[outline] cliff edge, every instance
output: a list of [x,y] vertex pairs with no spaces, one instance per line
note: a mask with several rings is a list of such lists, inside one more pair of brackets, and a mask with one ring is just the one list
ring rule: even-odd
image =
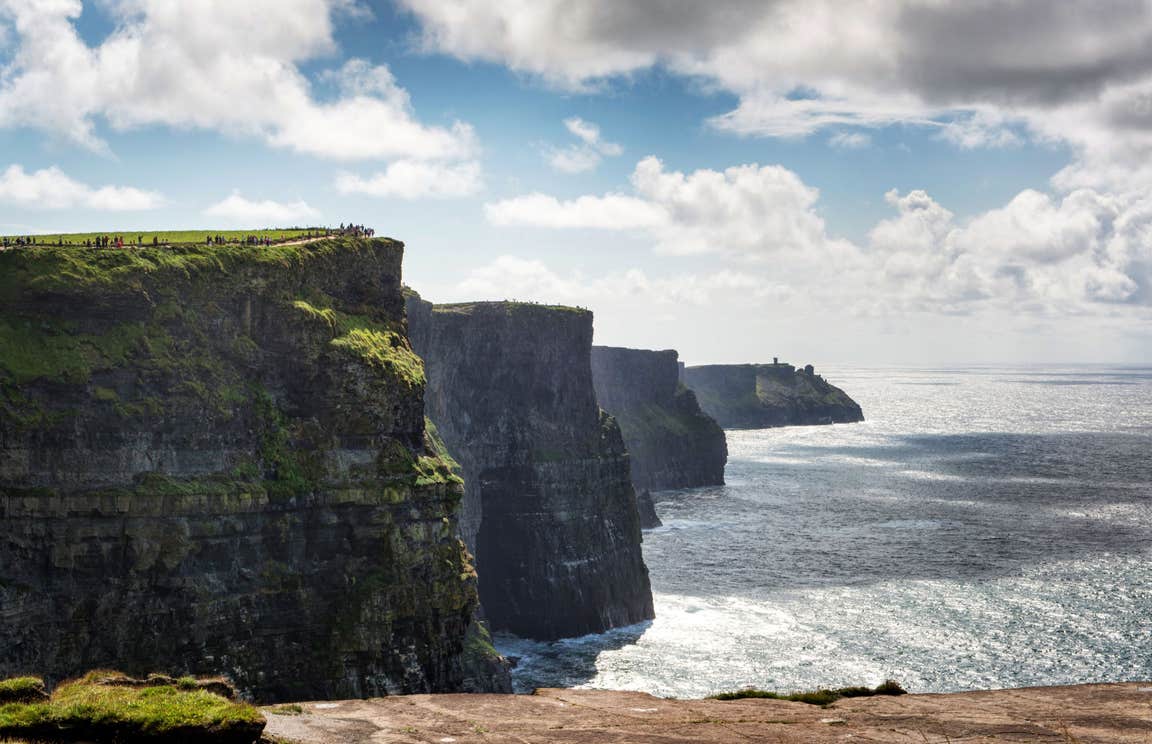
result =
[[590,369],[592,314],[585,310],[508,302],[432,305],[413,293],[408,296],[408,317],[415,350],[424,358],[428,376],[427,411],[453,456],[461,463],[466,484],[460,532],[476,557],[483,613],[494,629],[540,639],[576,636],[631,624],[654,617],[647,569],[643,563],[638,513],[620,428],[596,403]]
[[675,350],[655,351],[613,347],[593,346],[592,351],[592,374],[598,403],[618,420],[631,461],[631,476],[637,491],[670,489],[723,484],[727,450],[723,430],[713,419],[702,411],[693,392],[680,382],[678,354]]
[[861,407],[841,389],[830,384],[810,366],[798,369],[789,364],[775,362],[771,364],[709,365],[683,368],[682,380],[695,391],[701,407],[725,429],[749,429],[799,425],[815,425],[864,421]]
[[226,674],[245,692],[261,700],[346,697],[468,689],[463,646],[477,600],[476,576],[457,533],[457,512],[464,490],[447,457],[425,430],[423,366],[406,339],[400,282],[403,245],[397,241],[341,238],[303,244],[256,248],[225,246],[170,249],[25,249],[0,253],[0,676],[32,671],[55,680],[92,668],[115,666],[131,673]]

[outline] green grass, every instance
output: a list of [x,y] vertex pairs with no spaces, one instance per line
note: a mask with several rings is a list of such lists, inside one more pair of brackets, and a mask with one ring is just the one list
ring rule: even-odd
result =
[[18,677],[0,681],[0,704],[34,702],[46,697],[44,683],[40,678],[30,677]]
[[539,310],[578,314],[585,314],[591,312],[585,308],[577,306],[543,304],[530,301],[502,300],[504,301],[482,301],[455,303],[437,304],[433,306],[433,312],[469,315],[479,309],[487,308],[502,309],[508,314],[519,312],[530,312]]
[[70,233],[24,236],[8,235],[9,240],[19,237],[32,237],[38,245],[56,246],[61,243],[66,246],[83,246],[86,242],[102,236],[122,237],[127,245],[136,245],[138,238],[146,245],[151,246],[153,238],[157,238],[158,243],[168,245],[177,245],[204,244],[206,236],[219,237],[231,242],[240,242],[250,236],[261,238],[269,238],[274,241],[298,239],[314,235],[322,235],[326,228],[291,228],[248,230],[215,230],[211,229],[167,231],[111,231],[88,233]]
[[760,698],[804,703],[816,705],[828,705],[843,698],[867,697],[880,695],[887,696],[899,696],[907,693],[895,680],[888,680],[874,688],[856,686],[833,689],[824,689],[786,693],[780,693],[753,688],[711,695],[709,699],[724,700],[732,700]]
[[270,713],[276,715],[296,716],[301,715],[305,712],[303,707],[298,704],[285,704],[265,709]]
[[83,679],[61,684],[46,702],[0,704],[0,737],[24,738],[48,741],[94,740],[99,741],[235,742],[251,743],[257,739],[265,723],[263,716],[251,705],[235,702],[201,689],[182,689],[187,685],[125,686],[96,684],[89,675]]

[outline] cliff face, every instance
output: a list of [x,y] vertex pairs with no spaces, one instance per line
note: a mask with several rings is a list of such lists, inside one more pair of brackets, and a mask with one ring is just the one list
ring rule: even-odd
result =
[[695,391],[701,407],[724,428],[763,428],[794,425],[811,425],[858,422],[864,419],[861,407],[842,390],[830,384],[808,367],[799,370],[788,364],[776,363],[759,365],[711,365],[683,368],[682,380]]
[[653,351],[594,346],[592,350],[592,373],[598,403],[618,420],[630,456],[632,479],[637,491],[667,489],[723,484],[727,448],[723,430],[715,421],[701,410],[694,393],[680,382],[677,351]]
[[223,673],[260,700],[324,698],[467,689],[464,638],[477,601],[475,575],[457,532],[456,513],[464,490],[446,455],[425,432],[423,367],[405,338],[400,277],[403,244],[388,240],[344,240],[257,249],[222,247],[164,250],[33,249],[0,253],[0,675],[32,671],[58,679],[94,667],[116,667],[128,672]]
[[528,637],[548,639],[597,632],[651,618],[653,609],[647,570],[642,560],[640,530],[625,448],[616,422],[596,405],[589,362],[593,316],[588,311],[513,303],[483,303],[433,306],[412,294],[409,298],[409,321],[416,351],[424,357],[428,376],[427,413],[464,471],[465,493],[460,533],[476,555],[482,606],[492,627]]

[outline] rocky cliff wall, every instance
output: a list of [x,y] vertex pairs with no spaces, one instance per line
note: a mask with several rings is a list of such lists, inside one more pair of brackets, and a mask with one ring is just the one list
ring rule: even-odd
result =
[[695,391],[701,407],[724,428],[763,428],[794,425],[813,425],[864,421],[862,410],[843,390],[830,384],[809,367],[798,369],[789,364],[710,365],[685,368],[682,373],[683,382]]
[[466,485],[461,530],[465,540],[475,551],[483,609],[493,628],[535,638],[576,636],[637,622],[654,616],[649,581],[641,553],[641,534],[624,445],[616,422],[597,407],[591,379],[590,358],[592,315],[588,311],[515,303],[482,303],[432,306],[415,295],[409,295],[409,321],[417,352],[424,357],[428,376],[427,411],[451,453],[462,465]]
[[675,350],[655,351],[596,346],[592,350],[592,372],[598,403],[618,420],[631,460],[632,481],[638,491],[680,488],[723,484],[727,448],[723,430],[715,421],[701,410],[694,392],[680,383],[678,355]]
[[57,679],[100,666],[134,672],[223,673],[260,700],[327,698],[484,687],[466,671],[465,638],[477,599],[475,574],[456,530],[462,484],[424,427],[424,370],[405,337],[400,277],[403,244],[387,240],[336,239],[309,244],[255,249],[224,247],[160,250],[32,249],[0,253],[0,676],[29,671]]

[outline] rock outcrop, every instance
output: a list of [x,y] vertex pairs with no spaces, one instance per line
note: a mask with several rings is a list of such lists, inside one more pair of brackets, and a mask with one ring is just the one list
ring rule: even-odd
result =
[[592,350],[592,373],[597,399],[600,405],[618,420],[631,461],[632,480],[638,492],[723,484],[727,450],[723,430],[713,419],[702,411],[693,392],[680,382],[678,355],[675,350],[657,351],[595,346]]
[[0,253],[0,675],[31,671],[56,680],[90,668],[117,667],[131,673],[224,674],[258,700],[375,696],[390,693],[474,689],[485,681],[468,678],[477,654],[495,656],[481,633],[466,634],[477,602],[476,575],[456,530],[463,489],[452,463],[425,427],[423,366],[406,339],[400,280],[403,245],[391,240],[332,239],[303,245],[130,250],[30,249]]
[[1062,743],[1125,744],[1147,743],[1152,728],[1147,681],[1120,683],[872,697],[845,698],[827,706],[768,699],[694,700],[657,697],[642,692],[580,689],[540,689],[534,695],[492,696],[439,695],[347,702],[334,709],[305,704],[306,716],[269,715],[266,732],[279,739],[330,744],[369,744],[381,741],[474,740],[478,728],[494,732],[487,739],[565,744],[624,742],[631,744],[669,744],[677,741],[698,744],[745,744],[756,741],[777,744],[842,744],[846,742],[944,742],[1040,744]]
[[683,368],[682,378],[686,385],[695,391],[701,407],[724,428],[738,429],[859,422],[864,419],[861,407],[842,390],[828,383],[809,366],[798,369],[789,364],[776,362],[772,364],[711,365]]
[[654,616],[648,574],[641,555],[641,534],[625,449],[617,423],[597,406],[591,379],[592,314],[586,310],[506,302],[432,306],[413,293],[408,300],[410,330],[416,351],[424,358],[428,377],[427,410],[449,450],[462,466],[466,485],[460,532],[476,556],[482,608],[492,628],[539,639],[575,636],[639,622]]

